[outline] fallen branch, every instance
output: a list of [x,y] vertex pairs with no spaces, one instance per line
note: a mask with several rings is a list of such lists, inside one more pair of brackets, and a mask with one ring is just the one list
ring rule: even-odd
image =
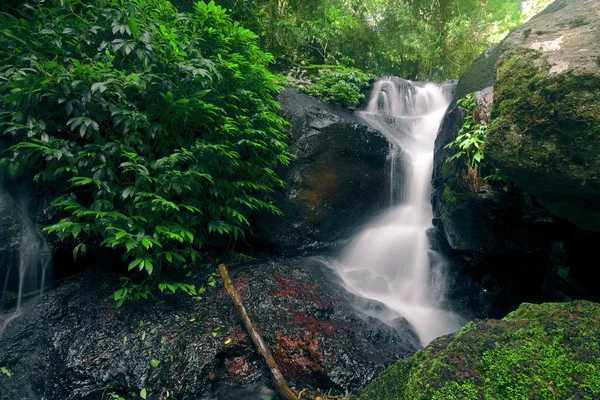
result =
[[288,385],[259,331],[251,319],[244,305],[242,297],[235,287],[224,264],[220,264],[218,268],[221,276],[224,282],[225,288],[242,318],[246,330],[257,348],[258,352],[265,360],[270,370],[275,387],[280,396],[287,400],[298,400],[298,398]]

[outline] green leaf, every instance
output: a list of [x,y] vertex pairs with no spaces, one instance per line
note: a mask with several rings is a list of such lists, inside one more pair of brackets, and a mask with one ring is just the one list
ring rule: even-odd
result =
[[141,389],[140,394],[139,392],[140,398],[145,400],[147,397],[147,393],[146,388],[142,388],[144,389]]
[[141,258],[137,258],[131,262],[128,267],[128,269],[129,271],[133,269],[137,266],[141,264],[144,260]]
[[158,360],[154,359],[150,361],[150,365],[154,368],[158,367],[158,366],[160,362]]
[[128,26],[130,30],[133,37],[137,40],[139,37],[139,31],[136,20],[134,14],[131,14],[128,22]]

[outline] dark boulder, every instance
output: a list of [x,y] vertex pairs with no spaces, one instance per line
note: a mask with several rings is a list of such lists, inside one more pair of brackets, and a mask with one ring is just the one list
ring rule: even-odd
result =
[[[483,179],[492,171],[484,166],[472,168],[463,160],[445,161],[455,151],[445,148],[457,135],[464,121],[464,112],[455,104],[460,93],[465,93],[464,86],[459,83],[457,93],[441,124],[435,146],[432,201],[434,213],[434,226],[449,245],[442,251],[450,259],[448,291],[450,302],[455,305],[465,303],[456,310],[460,313],[474,317],[498,317],[525,301],[533,301],[537,299],[558,300],[560,295],[546,294],[545,282],[552,234],[555,230],[554,220],[530,199],[518,186],[511,184],[496,184]],[[476,92],[476,104],[474,115],[475,121],[487,123],[490,117],[493,89],[488,87]],[[443,244],[436,245],[443,248]]]
[[280,170],[278,174],[287,184],[285,189],[275,193],[275,203],[283,213],[282,217],[263,214],[257,216],[254,227],[257,238],[256,247],[287,255],[323,253],[337,248],[351,237],[358,228],[387,206],[387,186],[386,165],[389,149],[388,141],[383,135],[368,127],[349,111],[323,102],[315,98],[286,89],[278,96],[282,116],[290,122],[290,149],[296,157],[289,166]]
[[[566,216],[554,212],[545,198],[531,188],[546,181],[550,187],[555,178],[552,169],[561,167],[548,159],[544,167],[529,176],[526,182],[518,178],[513,179],[513,168],[506,165],[517,161],[522,154],[497,134],[499,111],[513,104],[516,94],[528,90],[507,81],[525,71],[520,67],[508,72],[500,79],[495,67],[507,64],[502,61],[507,55],[508,49],[526,42],[527,46],[556,31],[542,29],[540,23],[550,26],[548,20],[556,12],[567,12],[566,1],[558,1],[527,23],[515,30],[500,44],[487,50],[467,70],[460,80],[453,100],[442,122],[435,145],[432,200],[434,213],[434,225],[456,255],[452,255],[455,280],[451,283],[450,296],[459,299],[473,292],[479,293],[490,302],[479,309],[488,311],[474,316],[498,317],[513,309],[522,301],[551,301],[579,298],[598,299],[596,291],[591,284],[600,272],[582,261],[582,257],[596,257],[590,249],[599,236],[564,220]],[[457,100],[475,92],[478,96],[474,113],[475,121],[490,124],[484,149],[485,159],[478,168],[469,168],[462,162],[445,163],[454,150],[445,149],[446,145],[455,139],[464,121],[463,111],[456,105]],[[515,119],[511,126],[542,132],[549,124]],[[568,24],[564,20],[561,32],[568,38],[583,34],[578,23]],[[498,171],[509,180],[501,182],[485,179]],[[500,80],[508,83],[500,91],[493,85]],[[598,3],[594,2],[578,2],[576,9]],[[559,84],[540,89],[545,93],[559,88]],[[505,152],[506,162],[498,162],[498,152]],[[569,167],[570,160],[562,165],[567,169],[579,168],[576,163]],[[593,187],[591,183],[573,193],[579,193]],[[576,141],[584,147],[591,143],[583,139]],[[512,95],[501,101],[504,92],[511,91]],[[572,15],[572,19],[583,13],[579,10]],[[522,118],[527,112],[526,106],[521,113]],[[500,108],[498,101],[507,103]],[[574,212],[580,209],[573,203]],[[588,55],[581,54],[581,61]],[[593,195],[587,199],[593,203]],[[538,122],[544,119],[534,117]]]
[[[112,392],[129,397],[146,387],[149,399],[196,399],[209,397],[228,398],[232,387],[250,387],[242,390],[248,398],[261,398],[262,384],[270,381],[267,369],[254,348],[231,301],[219,283],[214,287],[208,287],[202,298],[183,295],[165,295],[157,300],[128,304],[116,311],[113,300],[105,301],[117,279],[99,268],[60,283],[40,299],[29,304],[21,316],[12,321],[0,339],[0,366],[10,371],[11,376],[0,373],[0,400],[38,399],[101,399],[104,394]],[[230,270],[231,275],[251,314],[286,378],[298,388],[317,387],[343,392],[360,390],[391,362],[411,355],[416,350],[412,343],[417,339],[410,330],[402,333],[353,309],[354,298],[340,287],[333,272],[317,259],[265,260]]]

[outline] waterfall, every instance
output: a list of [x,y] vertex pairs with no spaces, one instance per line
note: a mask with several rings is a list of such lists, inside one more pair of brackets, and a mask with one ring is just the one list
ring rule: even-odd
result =
[[[0,218],[0,232],[5,240],[10,239],[10,243],[2,249],[4,254],[0,254],[0,337],[10,322],[21,314],[24,298],[34,296],[42,295],[48,279],[48,268],[51,262],[51,252],[42,233],[30,216],[26,201],[20,196],[14,197],[0,187],[0,209],[4,212],[10,211],[10,215],[5,215]],[[15,307],[9,313],[2,313],[1,307],[8,305]]]
[[[385,305],[387,310],[364,307],[364,311],[391,324],[399,317],[405,318],[413,327],[423,347],[437,337],[458,330],[464,322],[458,315],[440,308],[444,300],[445,283],[443,257],[431,249],[427,233],[432,228],[431,183],[434,144],[438,128],[448,104],[448,100],[439,85],[431,83],[419,84],[397,78],[380,80],[375,85],[367,109],[358,114],[369,125],[386,135],[390,142],[390,210],[375,220],[355,238],[346,249],[340,262],[335,264],[335,268],[347,289],[365,299],[375,300]],[[397,176],[399,163],[402,176]]]

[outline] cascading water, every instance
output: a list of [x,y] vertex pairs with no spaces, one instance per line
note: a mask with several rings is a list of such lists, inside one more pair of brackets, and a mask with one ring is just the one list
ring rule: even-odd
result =
[[[440,86],[432,83],[418,84],[395,78],[381,80],[376,83],[367,110],[360,113],[360,117],[371,126],[387,136],[391,144],[390,159],[390,195],[391,209],[360,233],[347,248],[342,261],[336,264],[336,269],[348,290],[364,298],[375,300],[386,305],[389,310],[383,311],[364,310],[389,323],[400,316],[406,319],[413,327],[422,345],[426,345],[436,337],[458,330],[464,322],[454,313],[440,309],[444,296],[444,262],[442,256],[431,250],[427,232],[432,226],[432,210],[430,197],[434,142],[441,120],[448,105],[448,101]],[[400,163],[402,176],[397,176]]]
[[[13,242],[6,246],[4,254],[0,254],[0,337],[10,322],[21,314],[24,297],[42,295],[44,288],[47,283],[47,272],[51,259],[51,252],[39,228],[31,219],[25,201],[18,197],[14,198],[0,187],[0,204],[4,210],[11,209],[12,213],[1,220],[0,228],[9,230],[3,234],[11,236]],[[14,307],[10,312],[3,314],[1,308],[7,304]]]

